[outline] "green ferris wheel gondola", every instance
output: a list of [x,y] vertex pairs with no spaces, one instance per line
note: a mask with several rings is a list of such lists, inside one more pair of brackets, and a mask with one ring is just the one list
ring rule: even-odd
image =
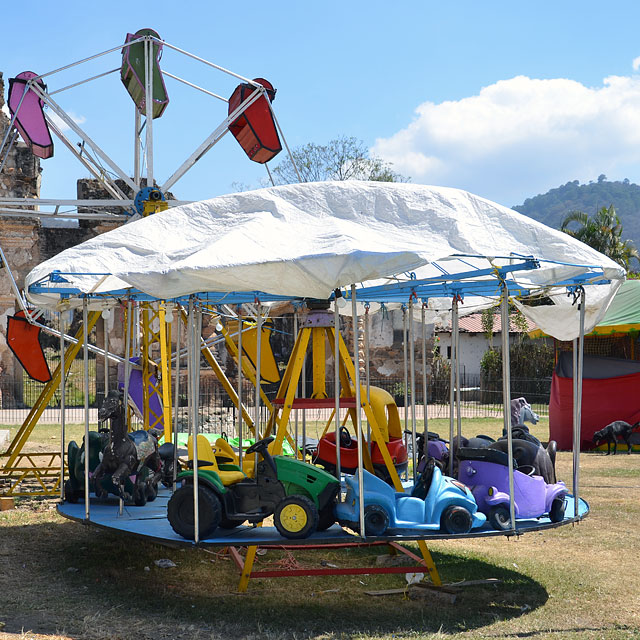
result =
[[135,34],[128,33],[125,40],[121,70],[121,80],[136,105],[139,112],[144,115],[146,111],[146,91],[145,48],[146,44],[144,40],[131,44],[127,44],[146,36],[151,36],[152,62],[152,118],[160,118],[169,102],[169,100],[159,63],[162,52],[162,45],[159,34],[151,28],[139,29]]

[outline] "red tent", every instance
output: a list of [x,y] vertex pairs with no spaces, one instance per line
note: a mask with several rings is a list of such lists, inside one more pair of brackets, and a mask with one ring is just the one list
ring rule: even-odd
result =
[[[582,413],[580,449],[589,449],[593,447],[593,434],[614,420],[623,420],[632,424],[640,420],[640,361],[585,355],[584,360]],[[562,352],[553,374],[549,412],[549,423],[550,439],[556,440],[559,449],[571,449],[573,438],[573,389],[572,352]]]

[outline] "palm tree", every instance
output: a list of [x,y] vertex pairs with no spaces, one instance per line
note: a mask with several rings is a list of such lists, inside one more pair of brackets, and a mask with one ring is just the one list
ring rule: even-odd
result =
[[[629,271],[631,259],[640,260],[640,255],[631,241],[622,239],[622,225],[613,205],[609,207],[603,207],[592,217],[580,211],[573,211],[564,218],[561,225],[561,230],[609,257]],[[570,224],[575,222],[579,224],[578,228],[574,230],[568,228]]]

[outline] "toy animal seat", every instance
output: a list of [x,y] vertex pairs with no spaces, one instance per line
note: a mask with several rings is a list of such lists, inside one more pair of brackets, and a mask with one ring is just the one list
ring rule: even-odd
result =
[[[204,435],[200,434],[197,437],[198,461],[198,467],[216,472],[224,486],[228,486],[236,483],[246,478],[246,474],[242,472],[239,468],[233,470],[225,469],[220,469],[211,445]],[[193,439],[190,435],[187,442],[188,456],[189,460],[193,460]]]

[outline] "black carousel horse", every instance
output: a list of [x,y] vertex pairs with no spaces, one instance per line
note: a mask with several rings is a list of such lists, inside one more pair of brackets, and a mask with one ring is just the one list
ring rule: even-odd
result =
[[[162,463],[158,450],[158,443],[156,434],[149,431],[141,430],[131,433],[127,433],[126,412],[122,394],[117,391],[110,391],[98,411],[98,420],[100,424],[110,420],[108,442],[102,452],[101,462],[93,473],[96,495],[106,495],[108,492],[101,482],[105,475],[110,474],[112,483],[117,489],[119,495],[124,499],[133,498],[136,505],[143,505],[149,500],[155,499],[157,492],[157,485],[162,476]],[[125,491],[126,480],[135,476],[133,497]]]

